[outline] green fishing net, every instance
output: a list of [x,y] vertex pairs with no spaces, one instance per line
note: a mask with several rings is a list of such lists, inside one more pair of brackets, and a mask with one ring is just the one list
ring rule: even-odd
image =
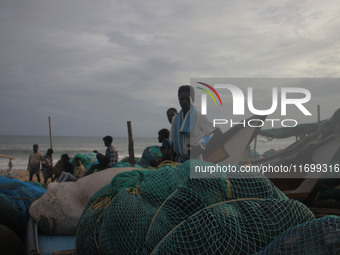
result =
[[[190,178],[190,161],[188,161],[176,167],[165,166],[156,170],[137,170],[117,175],[110,184],[104,187],[93,196],[84,210],[78,225],[76,248],[78,254],[251,254],[263,251],[276,240],[276,238],[292,228],[315,219],[311,211],[300,202],[289,199],[265,177],[249,178]],[[191,164],[206,166],[212,164],[193,160]],[[314,232],[315,238],[321,238],[322,232]],[[300,251],[305,244],[301,243]]]

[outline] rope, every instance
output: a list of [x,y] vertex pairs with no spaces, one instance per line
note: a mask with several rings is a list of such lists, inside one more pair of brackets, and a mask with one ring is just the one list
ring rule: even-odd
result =
[[177,188],[161,205],[158,209],[153,218],[150,225],[146,235],[145,242],[148,238],[148,236],[151,230],[153,224],[161,209],[165,204],[178,190]]
[[154,249],[150,254],[151,255],[156,251],[164,240],[167,239],[168,236],[176,230],[188,220],[188,219],[193,217],[200,213],[202,211],[206,209],[208,209],[221,205],[235,202],[260,200],[264,200],[265,199],[257,198],[243,198],[241,199],[237,199],[233,200],[225,201],[215,204],[208,206],[198,211],[190,216],[186,219],[184,220],[176,226],[165,236],[162,239],[156,246]]
[[226,178],[227,186],[227,195],[230,200],[232,198],[231,191],[231,184],[229,180],[227,179]]
[[163,167],[169,166],[174,168],[181,164],[183,163],[180,163],[169,160],[164,160],[166,161],[162,161],[157,167],[153,167],[149,166],[148,169],[152,169],[153,170]]

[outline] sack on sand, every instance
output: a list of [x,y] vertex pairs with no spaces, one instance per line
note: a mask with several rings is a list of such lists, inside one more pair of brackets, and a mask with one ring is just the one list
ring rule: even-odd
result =
[[101,188],[111,182],[111,180],[116,174],[134,169],[135,168],[111,168],[79,179],[75,182],[51,183],[48,185],[46,193],[39,199],[34,202],[31,206],[29,212],[32,218],[37,222],[39,229],[42,233],[53,235],[76,235],[77,225],[81,215],[89,199]]

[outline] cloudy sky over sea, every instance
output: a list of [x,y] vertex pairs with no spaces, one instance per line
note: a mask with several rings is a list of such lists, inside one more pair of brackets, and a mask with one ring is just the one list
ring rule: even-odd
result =
[[166,109],[170,107],[178,108],[177,89],[179,85],[190,83],[190,78],[209,77],[259,77],[264,78],[339,77],[340,61],[340,1],[322,1],[262,1],[201,1],[160,1],[148,0],[140,1],[96,0],[1,0],[0,5],[0,103],[1,115],[0,134],[25,135],[48,135],[48,116],[52,117],[53,135],[77,135],[100,136],[108,134],[115,136],[127,136],[126,121],[132,121],[135,136],[155,136],[160,128],[169,127],[165,114]]

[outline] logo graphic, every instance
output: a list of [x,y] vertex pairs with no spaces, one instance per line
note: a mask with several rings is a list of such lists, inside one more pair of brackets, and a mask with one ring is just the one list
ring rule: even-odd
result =
[[[208,88],[216,95],[219,100],[219,101],[222,108],[222,102],[220,97],[216,90],[211,86],[208,84],[201,82],[197,82],[197,83],[207,87]],[[207,102],[206,95],[202,95],[202,108],[201,106],[202,113],[203,115],[207,113]],[[204,88],[199,87],[195,87],[202,90],[208,94],[212,99],[214,102],[216,106],[217,104],[217,103],[214,97],[210,91]]]

